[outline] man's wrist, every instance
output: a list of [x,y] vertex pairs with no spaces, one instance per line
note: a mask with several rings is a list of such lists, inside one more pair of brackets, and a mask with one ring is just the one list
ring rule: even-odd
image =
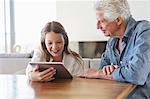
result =
[[113,76],[111,75],[104,75],[102,71],[103,70],[99,70],[97,76],[99,78],[104,79],[113,80]]

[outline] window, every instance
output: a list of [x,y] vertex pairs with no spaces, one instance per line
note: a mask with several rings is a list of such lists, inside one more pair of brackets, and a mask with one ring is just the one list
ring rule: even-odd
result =
[[10,2],[7,0],[0,0],[0,52],[2,53],[10,51],[7,49],[10,49],[10,12],[9,14],[10,10],[9,7],[10,9]]
[[4,1],[0,0],[0,52],[5,52],[5,33],[4,22],[5,24],[4,15],[5,15],[4,12]]
[[[39,44],[41,30],[45,24],[49,21],[56,20],[56,1],[54,0],[0,0],[0,10],[3,10],[1,11],[0,12],[0,42],[2,42],[0,45],[0,53],[7,53],[11,52],[26,53],[31,52],[32,49]],[[6,6],[5,6],[7,3],[7,9]],[[10,12],[9,10],[10,8]],[[2,29],[1,27],[2,25]]]

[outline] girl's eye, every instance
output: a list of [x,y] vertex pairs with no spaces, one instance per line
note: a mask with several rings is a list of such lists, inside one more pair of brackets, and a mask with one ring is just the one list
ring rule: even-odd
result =
[[60,41],[56,43],[60,44],[62,42]]

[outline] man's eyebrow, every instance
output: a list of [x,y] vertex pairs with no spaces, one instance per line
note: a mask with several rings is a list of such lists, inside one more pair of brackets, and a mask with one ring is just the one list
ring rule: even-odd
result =
[[97,21],[105,21],[104,17],[103,19],[97,18]]
[[98,17],[95,19],[99,20],[102,19]]

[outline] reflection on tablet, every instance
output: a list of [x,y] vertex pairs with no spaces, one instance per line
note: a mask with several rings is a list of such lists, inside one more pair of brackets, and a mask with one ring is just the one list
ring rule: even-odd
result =
[[72,76],[66,68],[65,68],[63,63],[61,62],[29,62],[29,64],[33,66],[38,65],[39,65],[40,69],[40,71],[42,71],[51,67],[55,68],[56,70],[55,80],[56,79],[72,79],[73,77]]

